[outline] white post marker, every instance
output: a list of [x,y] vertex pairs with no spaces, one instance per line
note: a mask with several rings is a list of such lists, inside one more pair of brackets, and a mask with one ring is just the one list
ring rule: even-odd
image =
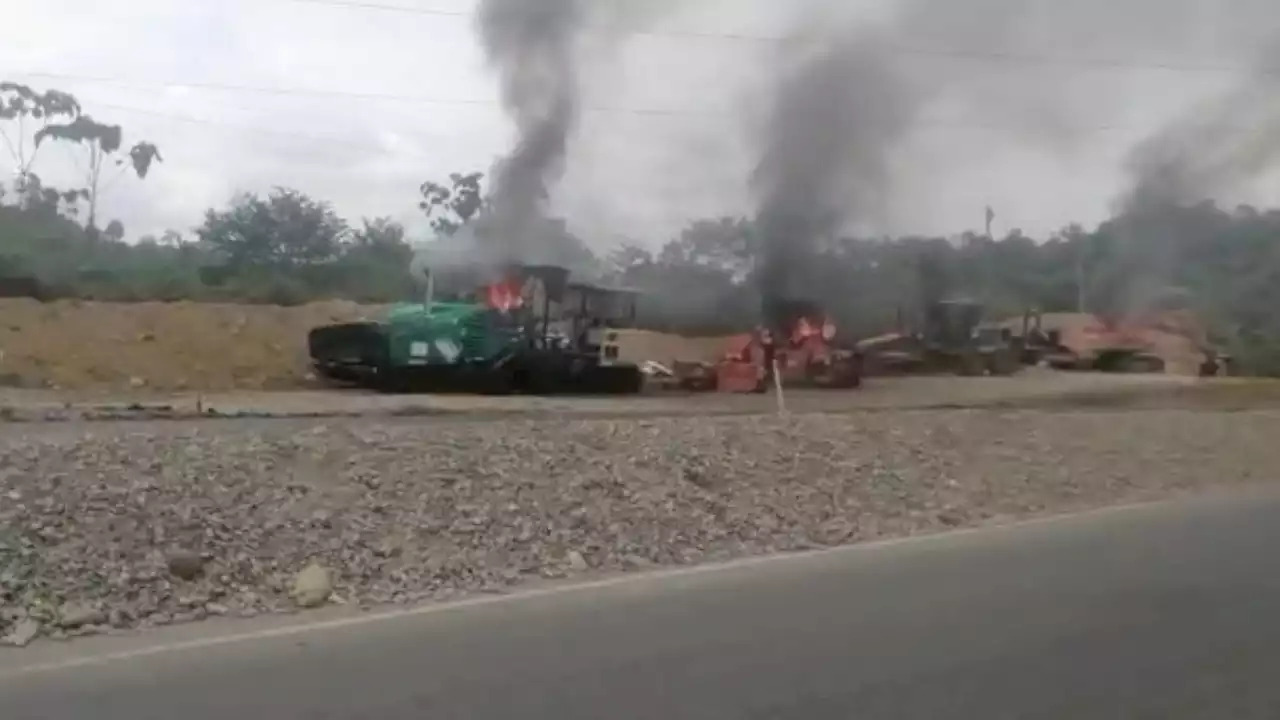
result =
[[772,362],[772,372],[774,383],[775,394],[778,412],[779,415],[786,415],[787,413],[782,385],[779,370],[778,363],[776,357]]

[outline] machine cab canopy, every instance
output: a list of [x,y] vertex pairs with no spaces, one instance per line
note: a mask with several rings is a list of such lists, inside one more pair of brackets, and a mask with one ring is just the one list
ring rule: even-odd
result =
[[566,287],[564,307],[566,315],[575,319],[597,320],[615,327],[626,327],[634,324],[636,319],[639,292],[628,288],[602,286],[587,283],[571,282]]
[[925,310],[925,335],[934,341],[949,346],[959,346],[968,343],[981,322],[984,312],[983,305],[975,300],[960,298],[940,301],[930,304]]

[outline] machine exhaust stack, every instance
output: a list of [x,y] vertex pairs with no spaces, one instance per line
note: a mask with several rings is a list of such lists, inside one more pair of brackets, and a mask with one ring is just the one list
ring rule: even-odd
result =
[[423,303],[424,312],[429,315],[432,308],[434,297],[434,293],[435,273],[429,268],[423,268],[423,272],[425,276],[425,289]]

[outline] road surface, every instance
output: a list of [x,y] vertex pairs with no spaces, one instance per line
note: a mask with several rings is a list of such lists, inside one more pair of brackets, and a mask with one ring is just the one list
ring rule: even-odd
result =
[[89,718],[96,720],[225,720],[235,718],[519,719],[524,720],[720,719],[1031,718],[1280,718],[1280,586],[1276,550],[1280,545],[1280,493],[1258,491],[1003,528],[619,581],[374,618],[340,619],[318,625],[234,626],[238,638],[155,635],[129,640],[111,639],[0,655],[0,719]]

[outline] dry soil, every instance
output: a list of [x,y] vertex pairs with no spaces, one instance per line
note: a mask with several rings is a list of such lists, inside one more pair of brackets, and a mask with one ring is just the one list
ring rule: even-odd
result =
[[120,304],[67,301],[44,303],[21,299],[0,299],[0,384],[11,387],[48,388],[91,393],[130,390],[172,391],[190,389],[211,390],[296,388],[309,384],[305,334],[314,326],[379,317],[385,309],[339,301],[313,304],[294,308],[181,302]]

